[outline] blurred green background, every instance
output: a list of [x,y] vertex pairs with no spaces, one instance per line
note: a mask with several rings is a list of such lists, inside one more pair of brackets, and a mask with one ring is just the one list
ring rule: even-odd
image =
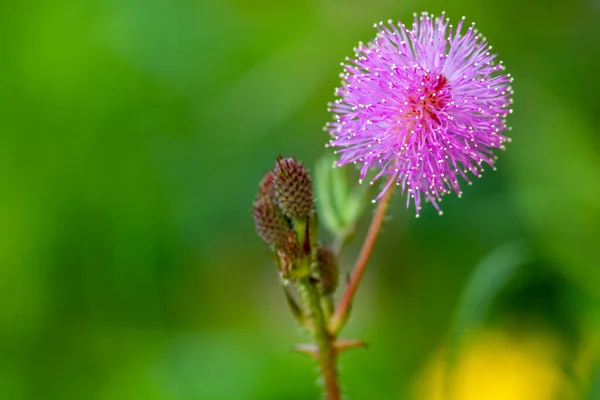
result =
[[[418,220],[397,195],[344,336],[366,340],[372,347],[342,356],[342,380],[349,399],[441,399],[444,382],[451,382],[453,399],[600,399],[600,100],[600,3],[596,0],[555,1],[441,1],[105,0],[9,1],[0,2],[0,368],[0,399],[302,400],[319,398],[313,362],[290,351],[292,344],[307,340],[288,312],[269,254],[254,233],[249,211],[258,182],[278,153],[294,155],[311,165],[324,154],[326,103],[332,100],[342,62],[359,40],[368,41],[374,34],[372,23],[390,18],[411,22],[413,12],[445,12],[453,20],[475,21],[515,78],[514,113],[509,119],[513,141],[499,159],[498,169],[464,190],[464,198],[446,197],[442,218],[429,206]],[[356,241],[344,252],[344,269],[352,263],[371,212],[367,211]],[[453,374],[443,372],[448,347],[457,355]]]

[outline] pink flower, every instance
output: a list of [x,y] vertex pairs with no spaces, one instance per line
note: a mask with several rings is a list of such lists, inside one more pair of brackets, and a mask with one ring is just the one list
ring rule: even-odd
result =
[[492,48],[472,24],[462,33],[464,18],[454,28],[444,14],[437,18],[425,13],[415,17],[411,29],[402,24],[375,24],[378,31],[376,38],[367,44],[359,43],[354,59],[347,59],[342,75],[342,86],[336,90],[337,99],[331,106],[335,119],[324,128],[333,136],[328,145],[337,148],[336,152],[339,156],[336,167],[351,163],[361,164],[361,182],[372,167],[378,171],[371,184],[386,175],[387,183],[380,195],[393,183],[402,186],[402,192],[408,192],[407,207],[413,199],[418,217],[422,200],[430,201],[441,214],[438,203],[442,196],[453,191],[461,195],[458,176],[471,183],[467,173],[480,177],[485,163],[493,168],[496,157],[492,150],[496,148],[504,149],[504,143],[511,140],[502,134],[507,130],[505,119],[510,110],[512,90],[510,74],[504,74],[502,62],[494,63],[496,56],[490,52]]

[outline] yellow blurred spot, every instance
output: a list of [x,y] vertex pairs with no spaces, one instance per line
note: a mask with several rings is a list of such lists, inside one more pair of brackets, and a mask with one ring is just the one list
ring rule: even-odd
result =
[[572,390],[558,362],[561,351],[560,341],[550,333],[538,332],[515,336],[499,330],[481,334],[464,346],[452,372],[447,374],[446,354],[442,351],[438,352],[419,377],[417,382],[415,399],[420,400],[542,400],[569,399],[573,398]]

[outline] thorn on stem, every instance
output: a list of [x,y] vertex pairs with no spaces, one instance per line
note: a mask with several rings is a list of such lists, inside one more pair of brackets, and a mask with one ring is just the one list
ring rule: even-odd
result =
[[316,345],[310,344],[299,344],[292,347],[292,351],[302,354],[304,354],[315,359],[318,359],[318,348]]

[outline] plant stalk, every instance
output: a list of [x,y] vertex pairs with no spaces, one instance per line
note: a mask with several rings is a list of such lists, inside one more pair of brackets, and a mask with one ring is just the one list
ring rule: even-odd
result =
[[337,365],[337,354],[334,346],[335,338],[328,329],[327,322],[322,309],[320,298],[316,285],[308,277],[300,280],[299,285],[299,290],[304,304],[311,322],[311,330],[318,349],[318,361],[323,380],[325,400],[341,400],[341,394],[339,384]]
[[[356,261],[348,284],[330,321],[330,331],[337,335],[340,332],[347,320],[349,311],[354,297],[360,283],[381,228],[390,199],[395,186],[392,181],[387,183],[391,183],[380,200],[372,220],[366,237],[359,255]],[[389,179],[395,179],[394,175]]]

